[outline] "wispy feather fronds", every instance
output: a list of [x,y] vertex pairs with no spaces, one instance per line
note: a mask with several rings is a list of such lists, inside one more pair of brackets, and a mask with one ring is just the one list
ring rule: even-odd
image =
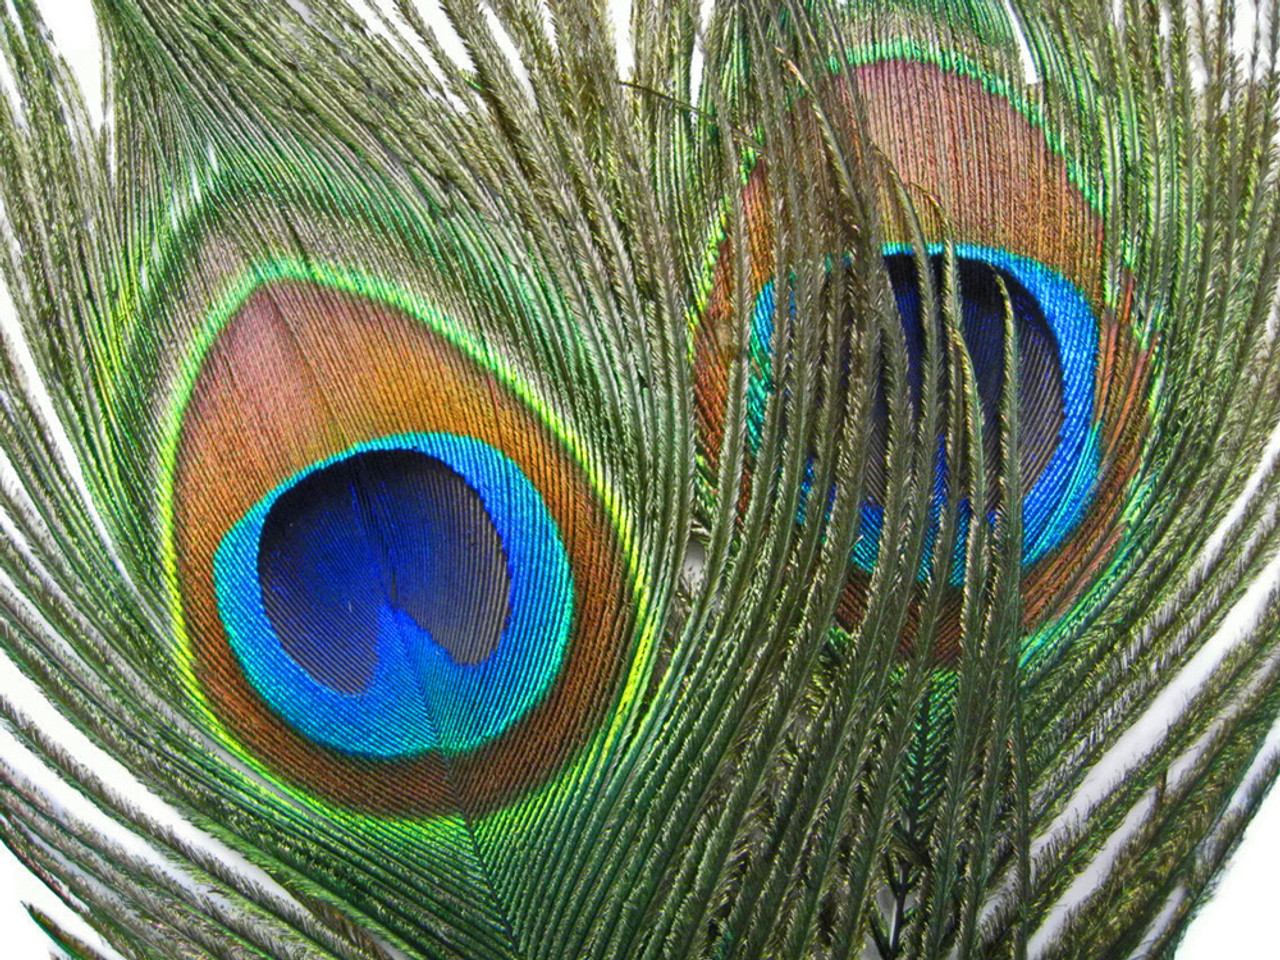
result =
[[[1174,5],[1078,0],[636,1],[620,52],[606,8],[586,0],[445,0],[434,19],[407,0],[369,20],[339,1],[99,0],[106,104],[98,123],[30,1],[13,0],[0,15],[0,214],[12,320],[0,325],[0,624],[5,653],[66,722],[37,717],[5,691],[0,712],[31,767],[0,766],[1,836],[101,938],[89,945],[36,916],[68,956],[342,958],[1039,957],[1168,956],[1277,771],[1269,742],[1280,706],[1275,598],[1277,369],[1276,10]],[[90,802],[62,807],[47,790],[50,772]]]

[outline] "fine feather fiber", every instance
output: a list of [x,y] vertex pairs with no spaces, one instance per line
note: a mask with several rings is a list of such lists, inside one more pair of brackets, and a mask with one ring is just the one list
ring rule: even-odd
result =
[[64,907],[31,912],[60,955],[81,958],[483,958],[1107,958],[1171,956],[1280,768],[1276,503],[1279,21],[1274,6],[1036,0],[635,0],[624,22],[591,0],[405,0],[365,10],[340,1],[97,0],[102,90],[81,87],[31,0],[0,6],[0,263],[9,303],[0,327],[0,636],[14,682],[1,689],[0,837]]

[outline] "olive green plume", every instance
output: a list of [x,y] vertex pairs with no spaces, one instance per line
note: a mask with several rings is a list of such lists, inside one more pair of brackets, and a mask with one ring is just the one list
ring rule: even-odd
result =
[[28,761],[0,765],[0,836],[95,934],[34,912],[64,955],[88,958],[590,959],[1168,957],[1276,773],[1280,683],[1274,579],[1280,367],[1274,308],[1278,254],[1276,9],[1096,0],[634,0],[624,35],[594,0],[442,0],[443,16],[403,0],[384,17],[332,0],[97,0],[106,104],[98,121],[30,0],[0,9],[0,208],[8,308],[0,323],[0,636],[6,654],[58,713],[0,691],[0,714]]

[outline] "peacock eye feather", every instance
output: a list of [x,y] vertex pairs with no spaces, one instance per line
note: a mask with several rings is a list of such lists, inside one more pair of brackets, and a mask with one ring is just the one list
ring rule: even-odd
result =
[[408,0],[365,16],[346,0],[93,0],[105,63],[101,117],[55,51],[35,0],[0,7],[0,415],[0,835],[83,923],[37,915],[67,954],[92,960],[905,960],[1169,956],[1277,770],[1280,511],[1277,282],[1280,277],[1280,45],[1272,3],[1244,30],[1239,7],[1085,0],[637,0],[627,27],[596,0],[448,0],[433,17]]
[[[868,136],[900,181],[932,200],[919,208],[936,305],[923,303],[918,258],[899,219],[886,217],[880,255],[903,338],[907,390],[918,421],[926,348],[925,323],[934,323],[944,339],[942,303],[954,296],[959,330],[973,374],[981,418],[988,500],[982,512],[990,521],[998,505],[1001,402],[1006,376],[1005,315],[1011,316],[1018,352],[1016,391],[1026,629],[1035,637],[1075,600],[1072,570],[1083,563],[1098,564],[1099,531],[1112,529],[1136,464],[1141,425],[1130,394],[1114,392],[1116,366],[1131,371],[1130,390],[1140,391],[1146,361],[1133,340],[1125,302],[1118,317],[1100,264],[1101,220],[1080,176],[1054,148],[1032,111],[1016,104],[972,62],[889,45],[848,54],[849,74],[835,66],[837,101],[864,118]],[[756,290],[749,320],[746,443],[750,458],[760,443],[766,405],[773,391],[774,318],[797,324],[794,304],[780,312],[773,278],[767,174],[763,167],[749,174],[742,201],[747,217],[748,275]],[[721,240],[703,313],[693,332],[703,456],[713,470],[718,462],[732,357],[732,243]],[[889,415],[885,367],[877,370],[859,532],[851,554],[853,566],[841,621],[852,628],[880,548],[889,465]],[[957,481],[939,434],[921,579],[931,570],[949,485]],[[962,587],[972,502],[960,496],[947,581]],[[959,642],[954,611],[942,633],[940,656],[950,660]],[[940,384],[946,381],[946,356],[939,363]]]
[[[629,593],[625,558],[600,493],[554,431],[520,395],[426,321],[388,303],[303,279],[279,279],[253,288],[215,331],[175,412],[170,561],[180,633],[186,640],[191,683],[236,746],[288,780],[340,804],[377,811],[444,812],[463,802],[475,812],[509,803],[556,772],[604,717],[616,696],[628,653],[616,633]],[[464,798],[447,783],[447,766],[478,784]]]
[[563,545],[540,497],[520,470],[495,449],[462,434],[383,437],[314,466],[271,491],[224,535],[213,561],[219,618],[248,682],[272,708],[309,739],[337,750],[389,759],[436,751],[448,756],[469,752],[499,736],[542,698],[562,665],[572,614],[572,581]]
[[[982,418],[989,501],[986,512],[993,510],[999,467],[999,415],[1005,375],[1004,314],[1008,308],[1017,330],[1020,473],[1024,487],[1023,564],[1032,564],[1066,538],[1088,506],[1096,470],[1098,433],[1093,414],[1097,337],[1093,313],[1078,291],[1059,276],[1036,263],[995,250],[959,245],[954,249],[961,334],[974,368]],[[908,249],[889,246],[883,258],[903,328],[908,384],[912,402],[918,411],[925,352],[924,315],[915,257]],[[875,398],[874,423],[867,459],[868,495],[853,559],[863,570],[870,571],[876,558],[887,480],[886,462],[889,413],[882,371]],[[768,281],[758,294],[752,317],[750,348],[758,374],[749,382],[748,443],[758,447],[768,388],[774,309],[774,285]],[[940,438],[933,514],[939,514],[947,483],[948,466]],[[936,248],[929,257],[936,290],[945,291],[943,253]],[[963,564],[952,569],[951,578],[957,585],[963,580]],[[936,536],[936,519],[928,537]]]

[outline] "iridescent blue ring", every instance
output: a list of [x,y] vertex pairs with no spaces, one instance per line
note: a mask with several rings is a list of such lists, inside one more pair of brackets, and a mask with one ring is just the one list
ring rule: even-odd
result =
[[[346,753],[391,760],[436,751],[449,756],[471,751],[498,737],[544,697],[564,663],[573,613],[573,576],[560,534],[540,495],[517,465],[498,450],[472,437],[442,433],[413,433],[388,436],[365,442],[301,471],[263,497],[226,533],[215,554],[214,575],[218,609],[232,649],[253,689],[289,724],[311,740]],[[376,665],[365,688],[350,694],[321,681],[286,651],[264,607],[258,565],[260,542],[268,515],[280,497],[308,476],[368,451],[415,451],[445,464],[476,491],[500,540],[509,584],[507,617],[495,646],[479,663],[459,663],[403,610],[387,599],[377,610]]]
[[[1095,416],[1095,386],[1099,337],[1097,320],[1086,298],[1071,282],[1042,263],[994,248],[959,243],[954,249],[957,259],[981,262],[1016,279],[1036,301],[1056,341],[1062,381],[1062,421],[1050,459],[1023,498],[1023,565],[1035,563],[1061,543],[1081,520],[1091,500],[1098,470],[1101,425]],[[775,301],[772,281],[757,293],[751,320],[750,347],[754,370],[747,387],[748,441],[756,446],[760,442],[765,402],[771,387],[771,360]],[[853,562],[868,572],[874,565],[884,513],[882,505],[869,499],[861,507],[861,530],[854,551]],[[963,576],[963,540],[971,508],[962,502],[952,574],[955,583]],[[945,489],[942,464],[930,512],[936,527]],[[885,257],[912,253],[910,247],[889,244],[882,251]],[[944,247],[932,244],[927,251],[931,258],[943,252]]]

